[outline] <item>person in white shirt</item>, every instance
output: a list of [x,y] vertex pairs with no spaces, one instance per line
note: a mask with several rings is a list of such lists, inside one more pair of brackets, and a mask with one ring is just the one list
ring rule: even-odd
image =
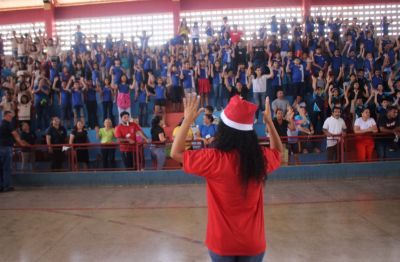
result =
[[267,86],[267,79],[273,78],[274,74],[273,75],[273,71],[270,67],[270,75],[262,74],[262,70],[260,66],[255,69],[255,75],[250,73],[252,72],[250,70],[251,66],[250,65],[248,72],[250,87],[251,88],[253,88],[253,95],[254,101],[258,108],[256,112],[256,117],[254,123],[256,124],[258,120],[259,114],[265,107],[265,103]]
[[338,150],[337,144],[340,139],[339,135],[345,134],[347,128],[345,123],[343,119],[340,117],[341,113],[341,108],[337,107],[334,107],[333,111],[332,116],[326,119],[323,125],[323,131],[324,133],[327,137],[327,155],[328,161],[337,161],[338,152],[337,148]]
[[354,131],[356,135],[357,133],[356,139],[356,143],[357,161],[371,161],[373,152],[375,145],[374,140],[371,134],[378,132],[378,128],[374,119],[370,117],[370,111],[368,108],[364,108],[361,113],[361,117],[357,118],[354,125]]

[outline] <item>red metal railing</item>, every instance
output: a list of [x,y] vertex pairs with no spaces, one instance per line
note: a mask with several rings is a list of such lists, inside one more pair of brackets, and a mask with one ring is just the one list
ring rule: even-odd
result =
[[[147,143],[140,142],[129,145],[128,154],[131,158],[132,167],[128,167],[123,164],[120,150],[121,145],[126,147],[127,144],[112,143],[108,144],[92,143],[82,144],[34,145],[28,148],[14,147],[14,168],[20,172],[28,172],[65,171],[69,172],[86,171],[114,171],[145,170],[154,169],[154,165],[152,157],[152,148],[164,148],[167,156],[165,165],[163,169],[180,169],[181,165],[170,158],[168,152],[173,141],[168,141],[164,143],[157,142]],[[360,158],[357,150],[363,141],[360,137],[365,138],[365,135],[348,134],[350,135],[337,136],[330,138],[337,141],[335,148],[336,157],[333,159],[326,159],[326,143],[327,139],[325,135],[307,136],[301,136],[281,137],[282,141],[287,149],[283,153],[283,158],[284,164],[300,165],[309,164],[324,164],[335,163],[356,162],[365,161]],[[366,161],[389,160],[400,160],[400,153],[392,152],[391,146],[395,147],[394,140],[394,135],[390,136],[378,134],[368,136],[373,140],[374,148],[371,158],[364,160]],[[317,148],[323,152],[315,153],[306,154],[290,151],[297,146],[301,151],[304,147]],[[205,148],[201,140],[189,141],[187,146],[196,149]],[[104,160],[104,149],[109,149],[109,152],[116,157],[110,158],[111,162],[116,161],[107,166]],[[36,157],[29,169],[24,161],[28,153],[32,154]],[[377,146],[380,149],[383,143],[386,155],[377,154]],[[265,145],[269,145],[269,138],[260,138],[260,144]],[[80,158],[87,153],[88,160],[86,164]],[[61,163],[57,163],[56,154],[59,154]],[[53,148],[53,154],[49,154],[49,148]]]

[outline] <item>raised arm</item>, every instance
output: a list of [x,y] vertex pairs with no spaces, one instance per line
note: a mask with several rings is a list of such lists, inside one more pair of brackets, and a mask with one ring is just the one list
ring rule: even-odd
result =
[[263,118],[265,123],[266,123],[267,128],[270,139],[270,148],[276,150],[281,153],[283,152],[283,146],[278,133],[275,127],[272,119],[272,115],[270,109],[270,104],[269,97],[267,97],[265,101],[265,109]]
[[171,152],[171,157],[175,160],[181,163],[183,162],[183,152],[185,151],[186,137],[188,132],[191,125],[199,115],[203,109],[198,109],[200,100],[200,97],[192,94],[183,99],[184,109],[184,119],[176,135],[172,145]]

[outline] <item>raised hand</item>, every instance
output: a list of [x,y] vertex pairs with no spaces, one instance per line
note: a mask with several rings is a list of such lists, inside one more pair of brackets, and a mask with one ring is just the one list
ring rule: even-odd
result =
[[265,104],[265,109],[263,118],[265,123],[272,123],[272,116],[270,106],[270,101],[269,97],[266,97]]
[[294,115],[294,111],[292,107],[288,106],[287,109],[287,119],[293,119]]
[[198,109],[200,101],[200,98],[196,93],[192,93],[187,95],[186,96],[183,100],[184,110],[184,118],[188,123],[192,124],[199,115],[204,109],[202,108]]

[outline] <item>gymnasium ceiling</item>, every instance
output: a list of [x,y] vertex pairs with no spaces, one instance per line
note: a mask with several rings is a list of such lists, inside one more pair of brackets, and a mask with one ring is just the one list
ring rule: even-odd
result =
[[[38,8],[43,7],[43,0],[0,0],[0,11],[3,10],[24,9],[34,8]],[[120,2],[133,1],[131,0],[55,0],[56,6],[61,6],[78,5],[82,4],[99,3]]]

